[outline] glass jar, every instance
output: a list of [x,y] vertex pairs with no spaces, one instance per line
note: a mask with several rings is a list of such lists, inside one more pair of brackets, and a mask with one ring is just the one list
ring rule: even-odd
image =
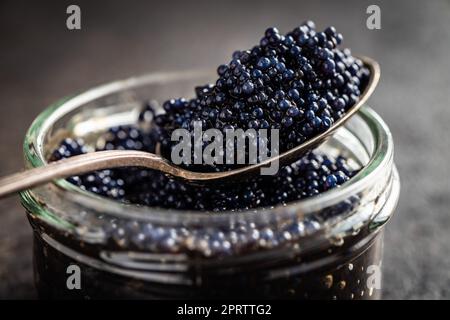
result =
[[[372,109],[364,107],[318,150],[322,153],[347,157],[353,169],[362,168],[359,173],[342,186],[308,199],[269,209],[238,213],[225,212],[212,214],[152,208],[118,202],[90,193],[62,180],[20,193],[34,232],[35,283],[41,298],[283,298],[306,299],[379,299],[381,291],[382,237],[384,226],[395,210],[400,190],[399,177],[393,161],[393,141],[387,126]],[[83,137],[86,142],[95,141],[100,133],[112,126],[135,124],[143,101],[149,98],[161,101],[173,96],[188,96],[195,84],[209,82],[208,73],[196,72],[154,73],[104,85],[60,101],[42,113],[31,126],[24,143],[26,167],[43,166],[57,143],[67,136]]]

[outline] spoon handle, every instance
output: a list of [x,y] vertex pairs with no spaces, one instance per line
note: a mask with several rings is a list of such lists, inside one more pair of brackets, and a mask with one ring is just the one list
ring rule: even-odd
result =
[[154,154],[140,151],[122,150],[112,150],[110,151],[101,151],[80,155],[50,163],[44,166],[35,168],[22,172],[12,174],[0,179],[0,198],[8,196],[16,192],[35,187],[53,180],[73,176],[79,175],[98,170],[122,167],[134,167],[132,166],[145,167],[151,169],[156,169],[170,174],[173,170],[172,166],[162,158]]

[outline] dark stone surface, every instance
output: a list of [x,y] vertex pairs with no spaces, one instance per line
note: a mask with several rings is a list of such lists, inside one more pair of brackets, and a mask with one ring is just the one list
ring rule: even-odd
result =
[[[82,31],[68,31],[65,26],[67,2],[62,1],[0,1],[0,175],[19,170],[22,164],[21,145],[25,131],[35,116],[52,102],[63,96],[103,82],[156,70],[168,70],[215,66],[229,59],[233,49],[250,47],[268,25],[275,25],[285,32],[306,19],[314,19],[320,28],[333,24],[345,35],[344,43],[356,52],[369,55],[380,62],[382,69],[382,80],[370,103],[383,117],[390,126],[396,142],[396,161],[402,180],[402,192],[397,212],[387,228],[385,248],[384,270],[385,298],[431,299],[450,298],[450,188],[448,175],[450,110],[449,105],[450,61],[450,1],[302,1],[286,1],[231,2],[193,1],[174,2],[169,0],[154,6],[150,2],[100,1],[75,1],[82,7]],[[35,298],[32,282],[31,243],[30,228],[17,198],[0,201],[0,298]],[[365,9],[372,3],[378,3],[382,10],[382,31],[371,31],[365,28]]]

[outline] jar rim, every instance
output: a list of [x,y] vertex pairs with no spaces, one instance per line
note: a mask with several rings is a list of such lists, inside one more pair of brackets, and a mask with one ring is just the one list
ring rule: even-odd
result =
[[[38,167],[43,166],[47,163],[44,155],[45,137],[52,125],[63,116],[90,101],[118,91],[134,88],[155,83],[163,83],[175,80],[186,79],[200,75],[205,75],[206,71],[195,71],[157,72],[101,85],[80,93],[62,99],[48,107],[34,120],[25,137],[23,148],[27,167]],[[269,211],[273,213],[282,210],[309,213],[319,206],[325,206],[332,205],[349,197],[363,190],[367,182],[378,178],[383,172],[383,168],[393,163],[393,139],[388,127],[378,114],[367,106],[363,106],[357,113],[368,127],[372,135],[374,144],[373,149],[369,162],[353,177],[339,188],[334,188],[311,198],[290,202],[287,206],[278,205]],[[230,215],[235,219],[247,219],[252,212],[247,211],[239,212],[233,212],[225,211],[212,214],[205,212],[190,210],[180,210],[149,207],[120,202],[85,191],[71,184],[63,179],[49,183],[71,201],[82,204],[96,210],[123,218],[131,218],[161,222],[187,220],[198,222],[206,221],[213,223],[229,219]],[[20,193],[22,204],[36,212],[42,212],[46,210],[33,190],[27,190]],[[267,219],[262,215],[252,215],[252,219]],[[47,212],[42,216],[49,216]],[[56,217],[49,217],[54,221]]]

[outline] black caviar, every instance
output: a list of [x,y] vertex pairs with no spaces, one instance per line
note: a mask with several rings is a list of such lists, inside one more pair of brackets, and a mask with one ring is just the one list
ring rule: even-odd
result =
[[[280,129],[279,151],[283,152],[326,130],[357,101],[368,76],[368,71],[359,59],[354,58],[348,49],[338,48],[344,38],[332,26],[318,33],[313,22],[308,21],[285,35],[280,34],[276,28],[268,28],[259,44],[250,50],[236,51],[229,64],[219,66],[217,72],[219,77],[214,85],[199,86],[195,90],[195,98],[189,100],[182,98],[166,100],[159,109],[155,103],[145,103],[136,126],[124,126],[112,128],[97,143],[96,150],[126,149],[156,152],[158,145],[160,153],[169,158],[175,142],[171,141],[171,133],[176,129],[182,128],[192,131],[194,121],[200,121],[204,130],[211,128],[218,129],[225,133],[225,129]],[[343,157],[335,159],[316,153],[311,154],[284,168],[275,176],[259,176],[232,188],[222,187],[197,187],[175,180],[155,171],[138,168],[107,170],[67,179],[72,183],[86,190],[115,199],[138,204],[168,208],[204,210],[209,211],[242,210],[260,207],[268,207],[313,196],[344,183],[355,173],[349,169]],[[83,140],[65,139],[53,153],[50,160],[54,161],[87,152]],[[215,171],[231,169],[236,165],[196,165],[182,164],[191,169],[206,171]]]
[[[279,152],[284,152],[327,130],[352,106],[357,102],[368,78],[369,71],[360,60],[352,56],[350,50],[338,48],[344,37],[333,27],[328,27],[322,32],[316,31],[314,22],[308,21],[284,35],[275,28],[268,28],[259,44],[251,49],[233,52],[232,59],[228,64],[220,65],[217,70],[218,78],[215,83],[197,87],[195,91],[196,96],[189,100],[184,98],[172,99],[163,103],[164,113],[159,112],[151,105],[147,105],[144,115],[152,115],[158,128],[156,137],[161,144],[161,153],[170,159],[172,147],[178,142],[171,141],[171,133],[174,129],[183,128],[192,133],[195,121],[201,122],[203,130],[218,129],[224,133],[228,129],[279,129]],[[193,164],[183,164],[194,171],[220,171],[235,168],[228,165],[200,166]],[[148,118],[142,115],[141,119]]]

